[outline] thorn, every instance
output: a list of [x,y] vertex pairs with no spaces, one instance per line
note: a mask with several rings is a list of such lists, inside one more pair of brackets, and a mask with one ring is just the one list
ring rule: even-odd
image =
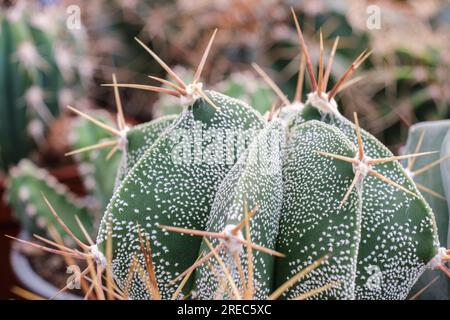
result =
[[227,279],[228,280],[234,295],[237,300],[241,300],[241,297],[238,289],[235,284],[233,279],[224,262],[210,242],[209,242],[207,238],[204,238],[204,240],[211,252],[213,252],[213,255],[221,267]]
[[[48,299],[51,300],[55,299],[58,295],[59,295],[68,289],[73,283],[74,282],[69,281],[65,286],[52,296]],[[83,270],[80,274],[80,276],[84,276],[89,270],[89,265],[87,268]]]
[[250,225],[250,219],[248,209],[245,201],[244,206],[244,217],[246,232],[246,237],[247,245],[246,243],[247,253],[247,273],[248,277],[247,282],[246,289],[244,293],[244,299],[252,299],[254,295],[253,278],[254,265],[253,264],[253,256],[251,236]]
[[[173,284],[180,280],[186,275],[193,272],[194,270],[212,257],[213,255],[212,251],[210,251],[210,252],[199,259],[192,265],[178,276],[169,282]],[[221,243],[214,248],[218,252],[224,248],[224,245],[225,244]]]
[[298,296],[291,300],[305,300],[309,298],[319,294],[337,286],[340,283],[336,282],[331,282],[327,284],[318,288],[317,288],[305,293]]
[[[422,145],[424,137],[425,132],[426,131],[422,130],[421,134],[420,134],[418,142],[416,146],[415,151],[414,153],[418,153]],[[412,158],[408,159],[408,165],[407,167],[410,172],[412,172],[412,169],[414,165],[416,159],[415,158]]]
[[181,95],[185,95],[187,94],[186,90],[169,81],[166,80],[155,76],[150,76],[148,77],[159,82],[165,85],[174,89],[180,93]]
[[101,86],[109,87],[112,86],[127,88],[139,89],[141,90],[155,92],[159,93],[168,94],[176,97],[180,97],[180,93],[177,91],[172,90],[155,86],[136,84],[102,84]]
[[423,167],[412,172],[411,173],[412,176],[415,177],[425,172],[433,167],[450,158],[450,154],[448,154],[443,157],[437,160],[430,163],[430,164],[423,166]]
[[285,282],[268,297],[268,300],[275,300],[279,298],[283,293],[291,287],[308,274],[312,271],[318,267],[325,261],[329,258],[328,254],[324,256],[315,261],[311,264],[299,272],[290,279]]
[[351,192],[356,185],[360,177],[361,173],[358,169],[355,173],[354,177],[351,184],[344,197],[341,201],[338,207],[340,210],[342,207],[345,203],[350,195]]
[[204,231],[200,230],[189,229],[177,227],[161,225],[157,226],[161,229],[165,230],[184,234],[188,234],[198,236],[226,239],[226,236],[220,233]]
[[415,183],[418,189],[431,195],[432,196],[433,196],[444,201],[448,201],[447,200],[445,197],[438,193],[424,186],[423,185],[416,182]]
[[417,195],[409,190],[393,181],[379,173],[372,169],[371,169],[367,172],[371,175],[383,181],[384,182],[397,188],[408,194],[412,195],[414,197],[418,197]]
[[281,100],[282,100],[284,105],[289,105],[290,103],[289,101],[278,86],[275,83],[261,67],[255,63],[251,63],[252,66],[261,77],[271,88]]
[[325,91],[327,90],[327,86],[329,79],[334,58],[337,48],[339,40],[339,35],[335,40],[330,55],[325,73],[324,80],[323,90]]
[[305,56],[302,52],[301,54],[301,59],[299,67],[299,71],[298,76],[296,89],[294,101],[300,103],[302,98],[303,84],[304,84],[305,66],[306,62],[305,60]]
[[89,115],[69,105],[66,107],[71,110],[73,112],[81,116],[95,124],[100,127],[108,131],[114,135],[116,136],[120,136],[121,133],[118,130],[103,123]]
[[444,265],[440,265],[438,268],[445,273],[445,274],[449,279],[450,277],[450,270]]
[[77,154],[100,149],[116,145],[118,145],[118,141],[114,140],[112,141],[108,140],[110,141],[106,141],[102,142],[89,146],[84,147],[65,153],[65,156],[69,156]]
[[137,225],[138,234],[141,248],[141,251],[144,256],[144,260],[145,260],[147,272],[150,282],[151,296],[153,300],[161,300],[161,296],[157,281],[156,279],[155,270],[152,257],[152,253],[148,238],[146,236],[145,243],[145,247],[143,239],[139,225]]
[[331,157],[340,160],[350,163],[357,163],[357,160],[353,158],[348,157],[334,154],[322,151],[316,151],[317,153],[321,155]]
[[357,135],[358,151],[358,157],[360,161],[362,161],[364,157],[364,149],[363,144],[359,122],[358,117],[356,112],[354,112],[355,130]]
[[119,144],[117,143],[108,153],[106,156],[106,159],[107,161],[111,159],[114,154],[116,153],[119,148]]
[[46,300],[41,296],[37,295],[25,289],[21,288],[17,286],[14,286],[11,290],[11,292],[20,297],[26,300]]
[[77,238],[62,220],[58,215],[44,194],[44,193],[41,192],[42,195],[46,204],[57,221],[61,226],[74,241],[83,249],[87,251],[91,250],[90,249],[89,246],[86,245]]
[[[188,280],[192,274],[196,267],[192,268],[189,268],[187,272],[184,274],[183,275],[183,279],[178,287],[174,293],[171,298],[171,300],[176,300],[184,287]],[[194,263],[194,265],[198,263],[200,260],[204,252],[202,252]],[[212,257],[212,253],[210,251],[211,255]],[[174,281],[175,283],[175,280],[171,280]]]
[[319,62],[318,81],[318,85],[317,92],[319,97],[321,97],[323,82],[323,57],[324,53],[323,36],[321,28],[320,31],[320,55]]
[[328,96],[328,100],[330,101],[336,94],[339,89],[351,74],[361,65],[363,61],[367,59],[373,51],[373,50],[369,51],[366,55],[366,50],[364,50],[358,57],[350,66],[340,79],[337,82],[330,92]]
[[365,75],[360,75],[358,76],[353,78],[347,81],[337,90],[336,94],[337,94],[354,85],[365,78]]
[[418,157],[433,154],[440,152],[438,151],[431,151],[433,152],[428,152],[416,153],[407,155],[395,156],[383,158],[373,159],[369,160],[368,163],[369,165],[373,165],[382,163],[396,161],[405,159],[409,159],[413,157]]
[[207,101],[207,103],[211,105],[215,110],[219,112],[220,110],[220,108],[216,105],[215,104],[204,92],[203,90],[199,90],[198,92],[202,97],[203,99]]
[[[285,255],[281,253],[271,249],[269,249],[260,245],[254,243],[250,243],[250,246],[254,249],[268,254],[274,256],[281,257],[285,257]],[[245,245],[248,245],[247,241],[245,240],[238,239],[239,242]]]
[[205,50],[201,60],[195,73],[193,83],[197,83],[199,80],[205,64],[206,60],[208,56],[213,42],[217,33],[218,29],[216,28],[213,33]]
[[83,254],[81,253],[71,249],[64,245],[56,243],[56,242],[50,240],[36,234],[33,234],[33,237],[45,243],[53,246],[56,248],[69,253],[78,254]]
[[271,106],[270,111],[269,109],[268,122],[271,122],[273,119],[275,111],[277,105],[277,101],[275,101]]
[[294,7],[291,7],[291,11],[293,16],[297,31],[297,34],[304,54],[306,58],[306,64],[308,72],[311,82],[311,87],[313,92],[317,90],[317,83],[315,78],[311,60],[309,55],[307,46],[304,40],[304,39],[297,17],[293,8]]
[[415,300],[424,292],[433,284],[439,279],[439,276],[436,276],[434,279],[423,288],[421,289],[408,300]]
[[[232,231],[232,233],[236,235],[238,231],[242,229],[245,225],[245,216],[244,219],[239,222]],[[248,215],[248,219],[251,220],[256,214],[260,207],[260,205],[256,205]]]
[[5,235],[6,237],[19,242],[33,247],[47,252],[64,256],[69,256],[78,259],[85,260],[85,255],[81,253],[68,253],[70,252],[55,249],[46,247],[33,242],[28,241],[14,237],[9,235]]
[[116,104],[117,112],[118,112],[117,117],[117,125],[119,129],[119,130],[123,130],[126,126],[123,110],[122,104],[119,92],[117,85],[117,80],[115,75],[113,72],[112,77],[112,78],[114,86],[114,92]]
[[179,78],[176,74],[163,60],[159,58],[159,56],[155,53],[147,46],[140,40],[136,37],[135,36],[135,40],[149,53],[160,65],[175,81],[178,85],[184,89],[186,88],[186,85],[181,78]]
[[90,245],[94,245],[94,243],[92,239],[86,230],[83,224],[80,220],[78,216],[79,215],[75,215],[75,220],[86,239]]

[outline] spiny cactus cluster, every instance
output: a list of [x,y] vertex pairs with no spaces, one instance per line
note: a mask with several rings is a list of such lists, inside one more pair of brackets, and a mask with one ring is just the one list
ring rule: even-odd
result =
[[[106,270],[108,278],[113,274],[122,297],[134,299],[177,299],[189,297],[196,299],[404,299],[420,275],[429,267],[449,273],[445,264],[450,254],[439,242],[434,214],[408,173],[397,160],[426,156],[430,153],[395,156],[375,137],[360,128],[355,114],[355,124],[341,116],[334,98],[352,73],[370,53],[362,53],[332,89],[326,92],[331,61],[324,67],[322,46],[317,81],[297,19],[293,12],[304,61],[300,66],[300,75],[307,69],[312,88],[305,103],[301,102],[301,84],[293,102],[287,100],[273,82],[268,81],[282,100],[281,108],[272,110],[264,117],[248,104],[217,92],[204,89],[200,77],[216,32],[211,38],[191,83],[186,83],[150,49],[137,40],[169,74],[171,81],[155,78],[167,87],[162,88],[144,85],[111,83],[118,97],[118,87],[130,87],[168,94],[178,98],[183,108],[181,114],[132,128],[127,128],[119,98],[117,127],[108,126],[73,108],[77,113],[110,132],[114,138],[93,145],[90,149],[109,148],[120,151],[122,159],[113,194],[104,213],[95,243],[85,244],[73,237],[84,253],[66,249],[68,254],[95,261],[98,271]],[[268,79],[261,68],[255,65],[258,72]]]
[[45,129],[59,113],[60,107],[72,101],[81,97],[82,90],[91,76],[91,66],[88,59],[84,58],[86,50],[83,30],[72,31],[66,27],[65,19],[65,12],[53,7],[39,9],[39,13],[35,13],[38,5],[18,0],[15,4],[10,5],[6,2],[1,4],[0,21],[0,135],[0,168],[6,170],[8,166],[15,163],[28,154],[33,145],[38,144],[44,137]]

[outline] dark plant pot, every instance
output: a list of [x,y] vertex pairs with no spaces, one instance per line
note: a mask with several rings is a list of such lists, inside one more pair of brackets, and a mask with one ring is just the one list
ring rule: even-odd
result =
[[[42,278],[34,271],[28,259],[16,246],[12,246],[10,254],[10,261],[14,274],[24,287],[26,289],[44,298],[48,299],[54,296],[60,289],[57,288],[52,284]],[[68,292],[62,292],[54,299],[61,300],[78,300],[82,298]],[[21,231],[18,238],[25,239],[29,239],[30,237],[26,231]]]

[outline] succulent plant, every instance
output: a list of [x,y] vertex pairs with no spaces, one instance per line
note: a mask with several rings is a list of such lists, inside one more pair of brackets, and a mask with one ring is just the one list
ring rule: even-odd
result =
[[[117,97],[119,87],[137,88],[176,96],[184,110],[174,119],[157,120],[140,128],[151,129],[138,131],[137,145],[130,144],[132,129],[128,129],[123,119],[120,100],[116,100],[118,108],[117,128],[106,125],[77,110],[73,110],[116,136],[107,143],[98,142],[91,149],[110,147],[121,151],[123,160],[113,195],[104,213],[95,243],[85,244],[72,235],[89,264],[94,259],[99,274],[106,270],[108,293],[120,292],[119,298],[144,299],[218,298],[227,299],[404,299],[419,276],[428,268],[439,269],[449,275],[446,265],[450,252],[439,243],[434,213],[398,160],[430,156],[429,152],[395,156],[375,137],[360,128],[356,114],[354,124],[341,115],[334,97],[368,55],[363,52],[331,90],[326,92],[330,62],[324,71],[322,44],[317,82],[299,24],[293,12],[305,63],[300,63],[300,70],[307,70],[312,88],[305,103],[301,102],[301,84],[293,102],[288,101],[274,83],[270,84],[282,101],[281,110],[272,109],[266,119],[246,103],[211,90],[204,90],[200,78],[215,35],[210,40],[191,83],[187,84],[150,49],[138,41],[168,73],[173,82],[158,78],[165,88],[135,84],[112,83]],[[97,282],[98,297],[105,297],[101,285]],[[151,140],[140,136],[151,131]],[[112,275],[118,287],[113,289]],[[81,256],[72,250],[68,254]]]
[[73,32],[66,27],[63,13],[54,8],[40,8],[38,13],[34,12],[37,6],[21,0],[14,4],[1,9],[0,18],[1,47],[0,56],[0,86],[2,91],[0,101],[0,137],[0,166],[4,170],[28,154],[32,146],[42,140],[46,128],[58,114],[61,105],[65,105],[76,96],[76,92],[82,90],[90,76],[89,60],[85,59],[84,34],[83,30],[77,30]]
[[[449,246],[449,233],[450,227],[449,220],[448,195],[447,191],[449,187],[447,175],[449,166],[450,149],[449,145],[450,139],[449,137],[450,121],[444,120],[442,121],[425,122],[416,124],[410,127],[407,143],[405,149],[405,153],[422,152],[434,152],[436,153],[427,157],[411,158],[404,164],[407,172],[432,208],[435,215],[440,244]],[[427,270],[416,283],[412,291],[413,297],[420,299],[432,299],[447,300],[450,296],[450,281],[441,273],[436,270]]]

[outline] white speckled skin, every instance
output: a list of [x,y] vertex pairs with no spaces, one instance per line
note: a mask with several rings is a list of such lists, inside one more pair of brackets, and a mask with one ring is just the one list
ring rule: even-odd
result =
[[[215,194],[220,182],[231,168],[234,163],[209,163],[205,161],[186,163],[174,163],[172,153],[176,144],[174,136],[179,138],[176,130],[183,130],[193,134],[192,130],[199,127],[205,131],[216,129],[239,131],[258,129],[263,126],[264,120],[250,106],[233,99],[214,92],[208,92],[209,97],[222,109],[217,112],[201,99],[197,100],[193,106],[185,110],[174,123],[139,160],[131,170],[116,191],[103,218],[97,239],[101,249],[108,230],[113,230],[113,270],[118,283],[123,289],[133,254],[137,253],[142,265],[145,266],[140,248],[136,225],[139,224],[143,236],[149,237],[157,280],[163,299],[169,299],[177,286],[165,286],[175,277],[195,262],[200,245],[201,238],[164,231],[158,228],[159,224],[194,229],[204,229]],[[146,299],[150,297],[141,280],[134,276],[129,292],[132,299]],[[192,148],[201,147],[205,149],[223,148],[223,142],[203,140],[201,146],[192,144]],[[189,292],[190,286],[188,282],[184,291]]]

